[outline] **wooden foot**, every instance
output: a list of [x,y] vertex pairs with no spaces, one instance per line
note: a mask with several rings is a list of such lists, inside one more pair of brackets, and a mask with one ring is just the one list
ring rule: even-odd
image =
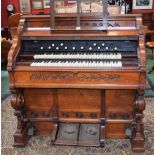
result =
[[139,133],[138,132],[132,140],[132,151],[135,152],[139,152],[137,153],[144,152],[145,151],[144,144],[144,137]]
[[16,147],[24,147],[28,141],[30,137],[29,135],[28,137],[28,128],[26,128],[22,131],[18,131],[18,129],[14,135],[14,142],[13,146]]

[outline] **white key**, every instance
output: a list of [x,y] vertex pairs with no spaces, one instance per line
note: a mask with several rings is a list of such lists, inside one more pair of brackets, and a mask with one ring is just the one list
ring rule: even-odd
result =
[[119,67],[122,67],[122,63],[123,62],[119,61]]
[[117,53],[117,59],[121,58],[120,57],[119,53]]
[[107,59],[110,59],[110,55],[108,53],[107,55]]
[[32,62],[30,66],[34,66],[34,62]]
[[50,66],[50,60],[47,64],[47,66]]

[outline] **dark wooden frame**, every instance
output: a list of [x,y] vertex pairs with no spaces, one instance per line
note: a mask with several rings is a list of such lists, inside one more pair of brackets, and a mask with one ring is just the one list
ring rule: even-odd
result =
[[[44,9],[50,9],[50,7],[45,7],[44,2],[45,4],[45,0],[43,0],[43,5]],[[49,2],[51,1],[49,0],[48,0]]]
[[[152,10],[154,5],[154,0],[152,0],[152,6],[151,8],[146,8],[148,7],[144,8],[134,8],[133,5],[134,7],[134,2],[133,1],[137,1],[135,0],[132,1],[132,8],[134,10],[140,10],[138,11],[143,10]],[[151,1],[151,0],[150,0],[150,1]]]
[[[21,12],[21,0],[20,0],[19,1],[19,7],[20,13],[25,14],[30,14],[31,12],[31,6],[32,8],[31,1],[30,0],[26,0],[29,1],[29,8],[30,6],[29,11]],[[22,0],[23,1],[25,0]]]

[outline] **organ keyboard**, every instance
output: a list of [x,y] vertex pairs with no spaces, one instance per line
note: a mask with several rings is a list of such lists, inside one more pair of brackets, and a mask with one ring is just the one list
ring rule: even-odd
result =
[[51,136],[51,144],[87,146],[99,146],[103,147],[107,138],[127,138],[131,140],[132,148],[133,152],[140,152],[144,151],[144,141],[143,124],[142,120],[143,116],[143,111],[145,107],[144,97],[145,79],[145,49],[144,44],[145,30],[142,24],[142,20],[141,15],[126,15],[108,16],[107,21],[101,16],[94,14],[93,16],[85,15],[81,15],[81,19],[78,23],[78,28],[73,26],[78,18],[73,14],[67,15],[58,15],[53,18],[49,15],[27,16],[23,16],[19,24],[17,37],[13,41],[13,45],[9,53],[8,60],[8,68],[10,83],[10,88],[12,96],[11,103],[17,117],[17,130],[14,136],[14,146],[24,146],[30,137],[34,135],[46,135]]
[[[26,44],[28,44],[29,43],[24,43],[23,48],[19,56],[20,57],[19,62],[21,64],[25,62],[30,62],[30,66],[49,67],[118,67],[137,66],[138,64],[138,55],[136,51],[136,41],[98,41],[76,41],[78,42],[78,46],[77,46],[75,41],[64,41],[66,42],[60,41],[56,42],[50,41],[43,41],[45,42],[35,40],[31,44],[30,42],[31,46]],[[35,52],[34,49],[36,50],[36,48],[38,52]],[[30,58],[30,54],[31,52],[31,56]]]

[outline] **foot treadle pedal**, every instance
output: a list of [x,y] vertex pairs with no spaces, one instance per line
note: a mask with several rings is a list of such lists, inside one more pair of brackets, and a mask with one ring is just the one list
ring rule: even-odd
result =
[[100,146],[100,124],[94,123],[75,123],[60,123],[55,142],[54,143],[54,144],[61,145],[72,145],[89,146]]
[[100,131],[99,133],[100,125],[98,124],[81,124],[80,128],[79,137],[78,145],[83,146],[100,146],[99,140],[100,136]]
[[77,145],[78,132],[79,128],[79,124],[77,123],[60,123],[57,135],[57,138],[55,142],[54,143],[54,144],[63,145]]

